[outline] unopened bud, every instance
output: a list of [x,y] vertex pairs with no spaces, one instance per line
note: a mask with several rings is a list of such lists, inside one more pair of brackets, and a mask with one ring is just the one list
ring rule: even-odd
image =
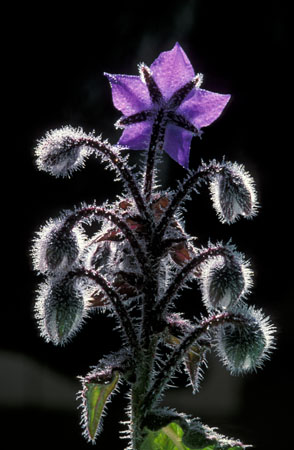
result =
[[74,281],[63,278],[57,281],[52,279],[50,283],[42,285],[39,294],[36,305],[36,315],[40,328],[41,334],[48,342],[52,342],[56,345],[63,345],[79,330],[85,315],[85,310],[83,294],[81,290]]
[[248,218],[252,218],[256,214],[257,206],[256,193],[252,177],[244,170],[243,166],[237,164],[227,163],[223,170],[215,176],[210,185],[211,196],[213,203],[213,205],[222,223],[233,223],[241,216]]
[[85,143],[88,136],[84,133],[82,129],[76,129],[70,126],[66,126],[60,129],[52,130],[46,134],[46,136],[39,141],[37,146],[35,152],[37,158],[36,162],[39,169],[47,172],[56,177],[66,177],[71,175],[75,171],[82,167],[84,163],[84,160],[88,153]]
[[263,315],[261,311],[256,310],[252,307],[246,307],[244,304],[239,313],[245,318],[238,323],[225,324],[219,331],[217,337],[217,351],[223,362],[230,372],[235,375],[242,373],[250,372],[255,370],[263,365],[264,360],[268,359],[270,351],[274,348],[273,341],[273,335],[275,328],[269,321],[269,319]]
[[51,221],[41,228],[35,240],[32,250],[33,260],[35,269],[43,273],[48,271],[67,270],[74,264],[78,257],[83,243],[83,236],[81,231],[77,226],[75,229],[69,230],[62,226],[64,224],[59,221]]
[[251,275],[252,273],[247,264],[240,255],[236,253],[233,257],[227,257],[219,256],[209,259],[204,266],[201,275],[201,286],[203,301],[208,309],[217,308],[230,309],[243,297],[248,293],[251,286]]

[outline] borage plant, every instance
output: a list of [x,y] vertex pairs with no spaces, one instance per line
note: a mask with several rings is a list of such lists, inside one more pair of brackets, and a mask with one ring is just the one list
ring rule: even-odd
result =
[[[177,43],[172,50],[161,53],[149,68],[144,64],[139,65],[140,76],[106,74],[111,86],[114,106],[124,114],[115,125],[124,130],[117,145],[113,145],[100,137],[69,126],[48,132],[36,147],[37,167],[57,177],[66,177],[83,166],[86,158],[93,154],[116,173],[123,186],[123,194],[112,204],[106,203],[100,206],[83,204],[47,222],[36,235],[32,252],[35,269],[46,277],[39,287],[35,310],[41,333],[45,340],[56,345],[64,345],[74,336],[88,317],[98,309],[117,319],[122,345],[120,350],[104,357],[81,381],[80,393],[83,433],[87,440],[94,442],[101,430],[101,419],[105,405],[122,381],[129,386],[128,422],[126,432],[131,450],[196,449],[245,449],[245,445],[238,440],[226,438],[197,419],[161,405],[163,393],[174,380],[176,370],[185,370],[194,394],[198,391],[208,352],[214,350],[231,374],[243,374],[261,367],[274,347],[273,336],[275,328],[260,310],[245,303],[252,286],[252,272],[246,259],[231,242],[209,242],[205,248],[195,247],[195,240],[185,232],[183,218],[185,201],[204,184],[209,184],[213,205],[221,221],[229,224],[241,217],[251,218],[257,213],[257,202],[253,179],[242,166],[225,160],[202,163],[197,170],[188,170],[190,144],[193,136],[201,136],[203,127],[208,126],[219,117],[231,97],[201,89],[202,75],[196,74],[181,46]],[[161,191],[157,180],[157,165],[163,150],[188,171],[187,175],[175,190]],[[190,320],[174,309],[181,291],[195,280],[198,284],[207,316]],[[144,162],[135,174],[128,164],[128,158],[122,150],[146,150]],[[98,232],[87,235],[87,226],[96,220],[101,225]]]

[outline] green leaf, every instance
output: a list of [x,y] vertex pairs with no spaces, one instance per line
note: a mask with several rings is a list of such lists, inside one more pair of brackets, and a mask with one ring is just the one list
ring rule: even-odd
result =
[[84,428],[84,436],[90,441],[94,442],[96,437],[100,430],[101,426],[101,419],[105,405],[116,386],[119,378],[119,372],[113,371],[111,380],[103,381],[97,381],[94,379],[85,378],[83,381],[83,389],[81,392],[81,396],[83,400],[83,407],[84,411],[82,420]]
[[[201,379],[201,366],[205,359],[206,347],[201,347],[198,343],[194,343],[194,344],[190,346],[186,353],[184,358],[184,362],[191,384],[194,395],[198,391],[200,379]],[[166,335],[166,342],[171,345],[175,347],[181,344],[181,340],[170,333]]]
[[162,428],[156,432],[147,430],[149,431],[140,449],[141,450],[185,450],[189,448],[182,444],[182,439],[183,431],[179,425],[172,423]]
[[187,425],[187,429],[183,430],[177,423],[173,422],[157,431],[151,431],[146,429],[147,434],[139,450],[238,450],[246,448],[241,442],[228,439],[218,434],[212,429],[203,425],[198,421],[191,421],[191,425]]

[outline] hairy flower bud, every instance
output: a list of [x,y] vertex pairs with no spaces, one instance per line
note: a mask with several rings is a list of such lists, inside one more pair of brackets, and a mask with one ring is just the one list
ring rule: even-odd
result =
[[35,269],[43,273],[48,271],[67,270],[74,264],[78,257],[83,244],[83,235],[81,230],[77,226],[75,229],[69,230],[63,227],[63,220],[49,221],[38,233],[32,249],[33,260]]
[[203,301],[208,309],[215,308],[231,308],[243,297],[248,293],[252,283],[251,280],[252,271],[248,267],[248,263],[243,261],[242,256],[235,251],[234,256],[228,257],[219,256],[209,259],[204,266],[201,275],[201,288]]
[[88,151],[85,144],[87,136],[80,127],[78,130],[70,126],[65,126],[64,128],[48,131],[44,138],[39,141],[37,146],[35,152],[37,158],[36,163],[39,169],[47,172],[56,177],[66,177],[71,175],[75,171],[83,166],[85,157],[87,156]]
[[224,223],[233,223],[241,216],[248,218],[252,218],[256,214],[257,206],[256,193],[252,177],[244,170],[243,166],[234,163],[227,163],[223,170],[214,177],[210,184],[210,190],[214,208],[218,214],[220,221]]
[[41,334],[47,341],[57,345],[63,345],[79,330],[85,315],[85,306],[84,297],[81,289],[74,280],[70,280],[66,278],[62,278],[57,280],[52,280],[48,283],[42,284],[39,291],[39,296],[36,305],[36,318],[39,324]]
[[218,331],[216,347],[217,351],[223,362],[230,372],[237,375],[241,373],[251,372],[262,366],[265,359],[268,359],[269,352],[274,348],[273,339],[273,335],[275,328],[260,310],[256,310],[252,307],[243,306],[240,310],[241,317],[245,319],[239,323],[226,324]]

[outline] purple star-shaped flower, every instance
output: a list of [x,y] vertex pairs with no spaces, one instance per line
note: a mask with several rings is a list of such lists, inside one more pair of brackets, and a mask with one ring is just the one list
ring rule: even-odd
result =
[[105,73],[111,85],[114,106],[124,114],[115,125],[124,130],[118,143],[123,146],[127,146],[134,150],[147,150],[154,146],[162,148],[176,161],[181,165],[188,169],[191,139],[195,135],[201,136],[201,128],[209,125],[217,119],[230,99],[230,95],[219,94],[199,88],[203,77],[199,74],[196,75],[190,62],[180,45],[176,43],[172,50],[161,53],[149,68],[144,64],[139,65],[140,76],[122,75],[116,75]]

